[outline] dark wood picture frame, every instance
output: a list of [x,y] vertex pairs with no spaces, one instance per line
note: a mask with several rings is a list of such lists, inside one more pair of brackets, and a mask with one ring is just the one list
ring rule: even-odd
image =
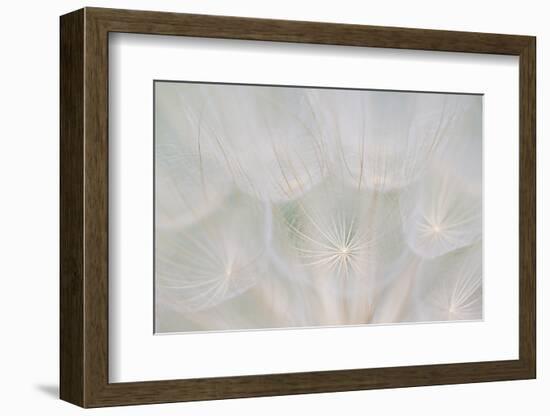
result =
[[[90,407],[344,391],[384,388],[526,379],[536,378],[536,175],[535,107],[536,41],[534,37],[523,36],[275,20],[92,8],[86,8],[62,16],[60,20],[60,97],[61,173],[60,284],[60,395],[62,399],[83,407]],[[298,373],[123,383],[109,383],[108,372],[108,107],[108,34],[114,32],[339,45],[507,55],[519,56],[520,77],[519,110],[520,195],[519,218],[519,359],[515,360]]]

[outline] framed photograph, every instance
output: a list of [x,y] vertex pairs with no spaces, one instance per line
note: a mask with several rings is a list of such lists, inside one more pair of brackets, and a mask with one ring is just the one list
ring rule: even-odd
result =
[[536,318],[535,37],[461,32],[90,8],[61,16],[61,147],[60,398],[83,407],[92,407],[527,379],[536,378]]

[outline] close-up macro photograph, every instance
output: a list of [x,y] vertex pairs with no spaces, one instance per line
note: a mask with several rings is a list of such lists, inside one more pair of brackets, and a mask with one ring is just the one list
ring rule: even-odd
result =
[[7,148],[1,153],[3,280],[2,321],[6,330],[1,348],[4,398],[0,405],[3,414],[100,415],[363,415],[367,413],[423,415],[516,414],[545,415],[549,413],[550,363],[545,358],[547,287],[544,280],[544,239],[550,232],[544,217],[550,147],[545,142],[545,102],[550,100],[544,65],[550,55],[550,33],[544,4],[537,1],[442,4],[432,0],[375,2],[163,0],[77,1],[57,0],[47,3],[24,1],[5,6],[2,30],[4,95],[3,137]]

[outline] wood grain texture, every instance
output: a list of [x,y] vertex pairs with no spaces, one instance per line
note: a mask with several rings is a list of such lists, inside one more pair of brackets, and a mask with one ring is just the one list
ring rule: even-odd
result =
[[[90,8],[86,8],[61,17],[61,398],[81,406],[89,407],[311,393],[535,378],[536,373],[535,292],[536,207],[535,180],[535,37],[336,24]],[[109,383],[108,377],[108,40],[108,32],[117,32],[287,42],[514,55],[520,57],[520,267],[519,271],[520,299],[520,356],[518,360],[334,371],[126,383]]]
[[528,369],[532,378],[536,378],[536,41],[533,37],[528,45],[523,49],[520,55],[520,102],[519,106],[520,122],[520,141],[519,145],[520,159],[520,180],[519,235],[520,241],[519,248],[520,252],[519,263],[520,297],[519,301],[520,309],[519,325],[520,349],[520,359]]
[[83,380],[85,370],[83,358],[84,340],[84,320],[83,307],[84,301],[83,278],[84,233],[83,226],[83,201],[84,191],[83,182],[84,160],[83,155],[84,121],[83,107],[84,103],[84,12],[80,10],[63,18],[60,23],[60,195],[60,397],[75,404],[84,405]]

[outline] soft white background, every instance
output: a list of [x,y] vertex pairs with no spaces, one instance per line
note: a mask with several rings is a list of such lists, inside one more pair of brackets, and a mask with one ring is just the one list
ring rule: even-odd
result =
[[368,413],[440,415],[487,414],[516,414],[545,415],[549,412],[550,365],[544,354],[546,311],[542,303],[550,301],[543,274],[543,242],[550,230],[541,217],[545,206],[543,187],[548,171],[542,165],[550,162],[550,147],[545,144],[544,127],[545,103],[550,94],[544,74],[546,57],[550,55],[550,34],[544,2],[465,1],[444,3],[435,1],[313,1],[283,0],[264,2],[240,0],[224,1],[89,1],[58,1],[5,3],[0,16],[2,52],[1,78],[1,117],[0,186],[2,190],[2,201],[0,205],[1,281],[0,316],[3,332],[0,347],[1,392],[0,410],[5,414],[77,414],[83,410],[57,400],[58,370],[58,67],[58,16],[85,5],[278,18],[525,34],[538,35],[538,56],[539,266],[538,274],[539,308],[539,379],[535,381],[508,382],[377,391],[162,405],[87,411],[91,414],[176,414],[180,415],[255,414],[364,414]]

